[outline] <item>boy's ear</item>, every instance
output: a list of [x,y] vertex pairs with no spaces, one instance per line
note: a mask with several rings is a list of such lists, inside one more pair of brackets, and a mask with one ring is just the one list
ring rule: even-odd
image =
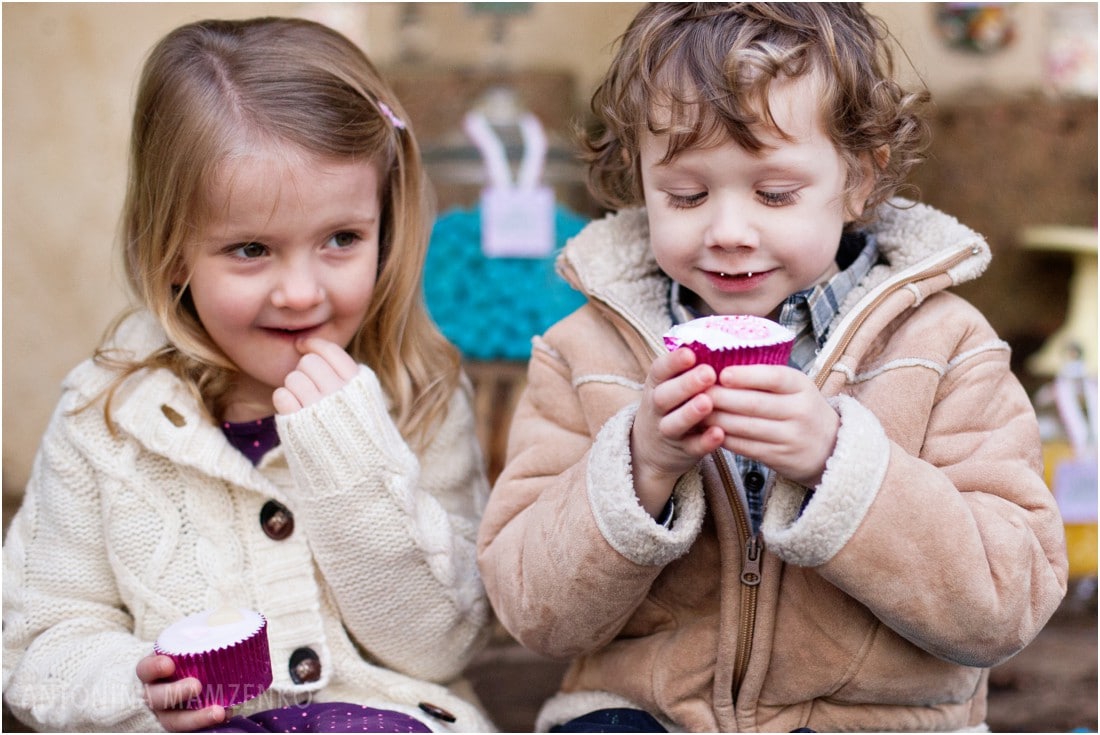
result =
[[873,152],[874,162],[878,169],[882,170],[885,169],[889,162],[891,153],[889,146],[884,144],[878,148]]
[[864,210],[868,199],[877,181],[879,172],[885,168],[889,161],[890,151],[888,146],[882,145],[871,154],[863,154],[861,165],[863,177],[859,188],[852,192],[848,201],[848,209],[853,219],[860,217]]

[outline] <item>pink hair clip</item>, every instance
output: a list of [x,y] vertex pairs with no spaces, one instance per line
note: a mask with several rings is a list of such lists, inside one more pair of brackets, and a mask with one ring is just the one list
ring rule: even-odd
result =
[[377,104],[379,109],[395,128],[402,130],[406,128],[404,121],[397,117],[390,107],[383,102],[379,101]]

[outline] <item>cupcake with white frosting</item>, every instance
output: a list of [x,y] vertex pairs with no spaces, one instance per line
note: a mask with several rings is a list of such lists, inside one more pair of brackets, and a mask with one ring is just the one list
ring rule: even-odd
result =
[[663,342],[670,351],[686,346],[695,353],[698,363],[711,365],[717,373],[729,365],[767,364],[786,365],[790,356],[795,336],[790,330],[775,322],[764,318],[747,315],[721,315],[703,317],[675,326],[664,335]]
[[267,636],[267,622],[262,614],[245,608],[221,608],[216,610],[207,610],[181,619],[164,630],[154,644],[154,652],[172,657],[176,668],[173,680],[195,677],[203,684],[200,694],[185,705],[192,710],[217,704],[227,708],[249,700],[265,692],[272,684],[272,668]]

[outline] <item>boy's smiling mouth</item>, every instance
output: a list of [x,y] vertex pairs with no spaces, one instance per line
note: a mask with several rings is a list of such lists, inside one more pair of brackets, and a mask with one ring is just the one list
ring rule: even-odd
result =
[[740,292],[750,290],[762,284],[775,270],[758,270],[735,273],[724,271],[705,271],[706,278],[717,290],[725,292]]

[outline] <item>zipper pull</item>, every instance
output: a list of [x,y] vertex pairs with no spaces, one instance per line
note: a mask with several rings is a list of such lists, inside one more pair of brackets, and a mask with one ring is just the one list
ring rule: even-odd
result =
[[740,580],[744,585],[751,586],[755,586],[759,585],[761,578],[761,561],[762,545],[757,534],[753,534],[749,538],[746,544],[745,552]]

